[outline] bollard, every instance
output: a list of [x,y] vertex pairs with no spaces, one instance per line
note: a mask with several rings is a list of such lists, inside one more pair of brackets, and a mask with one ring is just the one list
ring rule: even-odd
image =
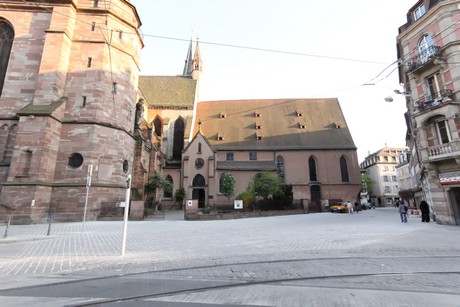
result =
[[51,231],[51,224],[52,220],[51,215],[51,211],[49,211],[48,214],[48,227],[47,236],[49,236]]
[[8,236],[8,229],[10,225],[11,218],[12,217],[8,216],[7,223],[5,231],[3,238],[7,238]]

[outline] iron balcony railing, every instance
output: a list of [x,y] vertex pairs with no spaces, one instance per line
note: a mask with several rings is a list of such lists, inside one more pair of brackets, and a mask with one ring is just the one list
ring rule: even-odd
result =
[[408,63],[409,69],[409,71],[413,71],[425,65],[426,64],[431,63],[434,58],[441,58],[442,54],[440,45],[439,46],[432,45],[422,51],[416,56],[411,59]]
[[452,90],[446,89],[444,89],[439,92],[434,94],[435,95],[428,95],[420,97],[418,101],[416,101],[415,105],[417,106],[420,111],[424,111],[452,101],[453,99],[454,101],[454,96]]

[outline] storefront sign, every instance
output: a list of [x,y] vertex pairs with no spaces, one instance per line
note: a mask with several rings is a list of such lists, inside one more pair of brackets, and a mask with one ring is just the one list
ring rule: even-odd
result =
[[451,171],[449,172],[444,172],[439,174],[440,183],[444,185],[453,184],[459,184],[460,182],[460,171]]

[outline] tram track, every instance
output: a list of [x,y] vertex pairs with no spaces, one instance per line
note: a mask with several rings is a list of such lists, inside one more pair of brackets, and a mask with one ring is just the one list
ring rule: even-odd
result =
[[[388,278],[424,280],[430,280],[449,279],[460,288],[460,266],[456,265],[460,261],[460,256],[450,255],[408,255],[404,256],[372,256],[362,257],[356,256],[283,259],[259,261],[237,261],[233,262],[207,265],[188,266],[122,274],[101,276],[74,280],[0,290],[0,296],[25,296],[29,293],[43,293],[45,298],[48,292],[50,296],[64,289],[81,289],[101,286],[100,294],[87,295],[83,292],[71,297],[91,297],[94,299],[67,306],[82,306],[107,305],[123,302],[130,302],[181,295],[201,293],[209,291],[226,290],[263,285],[284,285],[301,283],[302,287],[340,289],[347,289],[338,282],[354,280],[359,284],[361,279],[381,279]],[[452,270],[420,269],[415,268],[401,269],[394,265],[396,260],[411,263],[430,262],[434,259],[453,264]],[[123,291],[111,293],[112,297],[104,297],[103,284],[108,290],[110,285],[119,286],[124,283],[131,283],[136,281],[141,288],[143,280],[147,284],[143,290],[131,295]],[[334,267],[341,268],[349,263],[354,263],[358,261],[364,261],[364,266],[361,271],[332,273]],[[161,290],[152,284],[158,285],[162,281],[182,283],[180,287],[173,287]],[[298,268],[316,267],[311,271],[294,272],[287,277],[283,277],[283,272],[290,272]],[[400,291],[400,289],[395,289],[374,285],[368,290],[383,291]],[[409,292],[438,293],[428,287],[422,290],[412,289],[402,289]],[[209,276],[206,272],[226,272],[219,277]],[[261,274],[240,276],[240,272],[262,272]],[[442,293],[459,296],[460,292],[447,290]],[[71,273],[63,275],[71,278],[79,277]],[[329,271],[321,271],[325,267],[331,267]],[[382,272],[382,266],[387,270]],[[366,289],[361,287],[355,289]]]

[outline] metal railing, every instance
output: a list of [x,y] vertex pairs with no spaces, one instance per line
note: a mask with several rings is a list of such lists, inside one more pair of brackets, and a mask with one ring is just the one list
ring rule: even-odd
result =
[[447,103],[452,101],[454,97],[452,90],[446,89],[444,89],[433,95],[430,95],[422,96],[415,104],[421,112],[422,111],[438,106],[442,104]]
[[442,56],[441,47],[436,45],[432,45],[420,52],[408,62],[409,70],[409,71],[413,71],[429,62],[433,59],[435,58],[439,58]]

